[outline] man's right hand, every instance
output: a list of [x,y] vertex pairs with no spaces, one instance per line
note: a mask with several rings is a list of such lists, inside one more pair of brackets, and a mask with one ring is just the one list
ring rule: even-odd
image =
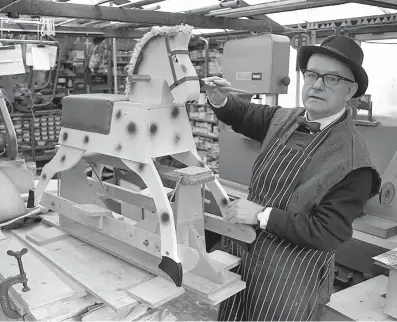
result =
[[230,90],[225,88],[230,88],[231,84],[225,79],[221,78],[217,76],[212,76],[214,77],[209,77],[202,79],[206,84],[211,85],[206,88],[206,94],[209,100],[212,104],[219,105],[223,104],[226,100],[227,94]]

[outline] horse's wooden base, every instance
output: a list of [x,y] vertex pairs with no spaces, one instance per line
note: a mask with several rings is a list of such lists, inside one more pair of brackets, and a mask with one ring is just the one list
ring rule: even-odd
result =
[[[60,223],[58,223],[58,218],[53,216],[44,216],[45,222],[60,229],[81,240],[111,254],[151,273],[162,277],[169,280],[168,276],[158,268],[159,260],[158,258],[145,252],[141,251],[113,238],[107,236],[99,231],[86,227],[61,215],[59,215]],[[241,281],[240,275],[228,271],[224,269],[224,263],[214,261],[215,265],[219,265],[219,269],[223,271],[225,277],[225,281],[222,285],[190,272],[184,272],[183,282],[182,286],[187,290],[193,292],[197,298],[212,305],[216,305],[245,288],[245,282]],[[230,254],[225,254],[226,257]]]

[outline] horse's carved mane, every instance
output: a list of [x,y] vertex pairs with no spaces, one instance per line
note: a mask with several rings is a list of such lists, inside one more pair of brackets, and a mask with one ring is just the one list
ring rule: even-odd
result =
[[131,83],[129,80],[129,76],[135,74],[137,67],[138,67],[142,57],[141,54],[149,42],[151,40],[157,37],[166,35],[171,36],[175,35],[178,33],[185,33],[187,34],[192,33],[193,27],[188,25],[182,25],[175,26],[155,26],[148,32],[143,36],[135,46],[128,66],[128,75],[126,79],[126,83],[125,92],[128,96],[131,87]]

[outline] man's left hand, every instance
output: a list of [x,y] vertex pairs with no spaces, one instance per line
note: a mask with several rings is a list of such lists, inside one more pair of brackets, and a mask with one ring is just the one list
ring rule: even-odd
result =
[[232,223],[239,223],[253,225],[257,223],[257,215],[264,207],[253,202],[243,199],[238,199],[231,202],[226,210],[226,218]]

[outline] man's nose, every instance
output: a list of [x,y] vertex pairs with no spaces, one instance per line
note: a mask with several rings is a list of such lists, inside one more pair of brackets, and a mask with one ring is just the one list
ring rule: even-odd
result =
[[312,87],[315,88],[324,88],[324,82],[322,77],[318,77],[318,79],[314,82]]

